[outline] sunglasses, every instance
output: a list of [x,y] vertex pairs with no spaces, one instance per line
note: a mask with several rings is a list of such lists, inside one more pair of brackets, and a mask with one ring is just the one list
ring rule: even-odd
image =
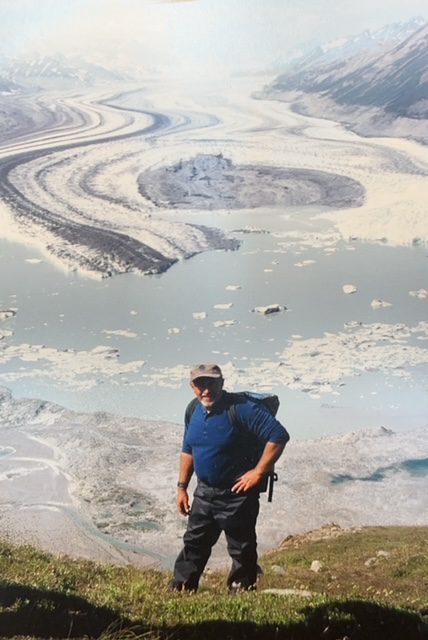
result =
[[201,389],[202,388],[206,388],[214,386],[218,383],[219,383],[221,379],[220,378],[202,377],[197,377],[193,382],[194,385]]

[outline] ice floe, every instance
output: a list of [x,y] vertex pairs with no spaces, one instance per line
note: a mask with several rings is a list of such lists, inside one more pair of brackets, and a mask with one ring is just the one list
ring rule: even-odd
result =
[[346,284],[344,285],[343,285],[342,289],[345,294],[352,294],[357,292],[357,287],[354,285],[350,284]]
[[[45,380],[66,388],[77,390],[87,390],[97,386],[100,374],[106,378],[114,379],[126,374],[139,372],[146,363],[142,360],[135,360],[128,362],[120,362],[120,353],[118,349],[100,345],[88,350],[58,349],[43,345],[22,344],[18,345],[8,345],[2,340],[0,348],[0,364],[8,364],[8,370],[0,373],[0,381],[9,382],[19,379],[30,379]],[[10,365],[15,363],[15,369]],[[22,364],[27,365],[22,370]]]
[[181,333],[181,332],[180,328],[174,327],[168,329],[168,334],[173,335],[177,335]]
[[213,308],[219,310],[227,310],[233,307],[233,303],[219,303],[213,305]]
[[418,289],[420,290],[410,291],[409,290],[409,295],[420,299],[424,299],[428,298],[428,292],[426,289],[422,288]]
[[311,259],[308,259],[301,261],[294,264],[294,266],[299,267],[304,267],[309,266],[316,263],[316,261]]
[[4,310],[0,310],[0,320],[6,320],[12,318],[16,316],[16,310],[11,309],[8,309]]
[[342,238],[338,232],[330,230],[326,231],[307,231],[295,230],[293,231],[275,231],[271,233],[274,237],[279,239],[278,244],[285,249],[298,249],[302,250],[309,249],[320,249],[335,248]]
[[127,329],[125,330],[120,329],[116,330],[107,330],[105,329],[101,332],[107,335],[108,335],[131,338],[135,338],[139,335],[138,334],[134,332]]
[[380,299],[373,299],[371,303],[371,307],[374,309],[378,309],[390,307],[393,305],[391,303]]
[[285,310],[285,307],[278,304],[270,304],[266,306],[257,306],[252,310],[255,312],[262,315],[268,315],[279,312]]
[[[425,341],[428,337],[428,322],[422,321],[413,326],[398,323],[394,324],[380,323],[364,324],[358,321],[353,321],[346,324],[343,331],[336,333],[326,332],[320,337],[306,339],[300,336],[294,336],[287,347],[279,352],[277,361],[261,358],[248,358],[245,368],[237,365],[232,361],[219,362],[230,389],[239,388],[259,388],[262,384],[264,389],[271,390],[280,385],[303,392],[318,398],[323,394],[338,391],[346,378],[360,375],[365,372],[379,372],[397,377],[411,378],[413,366],[428,365],[428,350],[414,344],[414,340]],[[157,383],[162,381],[178,388],[189,376],[185,365],[155,369],[151,379]]]
[[229,327],[234,325],[238,323],[237,322],[236,320],[221,320],[213,322],[213,326],[217,328],[222,327]]

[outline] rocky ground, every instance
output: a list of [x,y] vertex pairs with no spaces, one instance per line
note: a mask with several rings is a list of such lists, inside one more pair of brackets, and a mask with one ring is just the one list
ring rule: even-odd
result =
[[357,207],[363,203],[365,190],[357,181],[347,177],[315,170],[276,166],[238,165],[222,155],[199,154],[188,160],[181,160],[176,164],[155,169],[150,169],[140,174],[138,179],[140,191],[143,196],[159,206],[169,206],[176,209],[188,208],[205,210],[224,209],[248,209],[271,206],[276,207],[320,205],[336,208],[345,207]]

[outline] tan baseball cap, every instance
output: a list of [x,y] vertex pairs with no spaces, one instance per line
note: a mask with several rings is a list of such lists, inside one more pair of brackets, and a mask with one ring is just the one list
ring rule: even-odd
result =
[[202,377],[215,378],[223,378],[221,370],[219,366],[215,364],[210,363],[208,364],[200,364],[195,366],[191,369],[190,376],[190,381],[192,382],[198,378]]

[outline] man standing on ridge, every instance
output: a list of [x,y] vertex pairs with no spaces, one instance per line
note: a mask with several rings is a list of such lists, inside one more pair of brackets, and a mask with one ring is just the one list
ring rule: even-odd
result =
[[[190,381],[196,400],[190,416],[186,415],[186,425],[180,461],[177,502],[179,513],[190,516],[183,539],[184,546],[175,563],[171,590],[196,591],[213,546],[223,530],[226,536],[228,553],[232,559],[232,567],[227,580],[229,591],[255,589],[257,574],[257,544],[255,527],[259,509],[259,490],[264,478],[281,454],[289,438],[288,433],[268,410],[245,397],[239,399],[223,390],[224,381],[220,367],[215,364],[200,364],[191,369]],[[187,488],[194,470],[198,480],[191,507]],[[241,428],[231,422],[230,409],[232,404]],[[262,453],[253,447],[255,438],[262,444]]]

